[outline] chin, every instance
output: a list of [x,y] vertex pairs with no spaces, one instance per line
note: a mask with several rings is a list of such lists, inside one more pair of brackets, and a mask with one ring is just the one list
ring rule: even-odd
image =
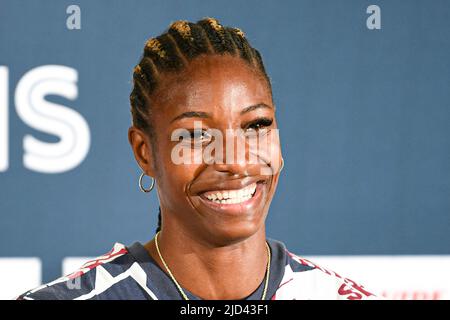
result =
[[231,222],[224,224],[214,225],[214,227],[209,226],[207,233],[212,243],[217,246],[222,246],[229,245],[235,243],[240,242],[253,236],[258,232],[263,229],[264,225],[264,221],[262,219],[258,219],[255,221],[239,221]]

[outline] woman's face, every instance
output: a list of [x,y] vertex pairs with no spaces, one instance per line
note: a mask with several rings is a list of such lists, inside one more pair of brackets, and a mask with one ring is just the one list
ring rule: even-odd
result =
[[[148,169],[147,173],[155,177],[163,214],[163,228],[179,228],[173,232],[192,232],[210,243],[223,244],[248,238],[262,228],[278,181],[278,175],[273,167],[279,168],[281,159],[274,105],[267,82],[259,72],[251,68],[241,59],[227,55],[223,56],[198,56],[180,73],[163,75],[156,90],[150,97],[155,135],[154,149],[148,148],[149,157],[156,166]],[[260,143],[260,149],[251,146],[259,132],[261,137],[276,138],[266,144]],[[185,129],[189,131],[190,140],[186,135],[180,139],[172,138],[177,129]],[[222,133],[223,141],[211,132]],[[276,159],[276,163],[271,163],[269,158]],[[192,161],[180,161],[180,157]]]

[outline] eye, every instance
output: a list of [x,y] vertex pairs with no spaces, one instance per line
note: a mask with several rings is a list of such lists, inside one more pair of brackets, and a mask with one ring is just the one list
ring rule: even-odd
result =
[[272,126],[273,120],[269,118],[259,118],[252,121],[244,126],[244,130],[248,132],[249,131],[257,131],[264,128]]
[[211,141],[212,137],[212,136],[207,130],[203,130],[199,129],[201,130],[193,130],[189,131],[190,135],[190,142],[196,144],[201,144],[206,143]]

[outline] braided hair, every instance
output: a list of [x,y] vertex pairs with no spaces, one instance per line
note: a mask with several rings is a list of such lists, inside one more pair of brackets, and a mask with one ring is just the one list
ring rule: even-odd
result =
[[[227,54],[241,58],[252,68],[259,71],[266,80],[270,91],[271,89],[271,82],[265,70],[261,56],[257,49],[252,47],[241,30],[236,28],[222,26],[217,19],[206,17],[194,23],[183,20],[174,21],[164,33],[147,41],[145,45],[143,54],[133,73],[133,87],[130,98],[132,121],[134,126],[148,133],[154,147],[156,137],[152,120],[153,105],[151,107],[149,98],[155,89],[162,74],[169,72],[174,72],[182,70],[192,60],[200,55],[222,55]],[[159,208],[157,233],[161,228],[161,208]]]

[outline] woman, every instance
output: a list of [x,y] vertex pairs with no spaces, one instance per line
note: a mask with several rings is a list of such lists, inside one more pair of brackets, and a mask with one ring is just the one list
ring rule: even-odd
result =
[[[134,87],[130,96],[133,123],[128,132],[129,141],[137,161],[142,170],[138,184],[143,192],[150,192],[156,184],[160,205],[159,225],[155,237],[144,245],[136,243],[128,247],[117,243],[108,254],[89,262],[76,272],[21,295],[19,299],[244,299],[257,300],[280,299],[372,299],[374,295],[352,281],[290,253],[281,242],[265,238],[265,221],[283,163],[278,138],[271,84],[258,51],[251,47],[242,30],[222,26],[216,19],[206,18],[194,23],[179,21],[172,23],[166,32],[146,43],[143,56],[134,71]],[[150,187],[146,188],[143,184],[144,175],[152,177]],[[237,154],[244,155],[237,161]],[[223,144],[223,135],[228,139]],[[262,143],[263,138],[270,143]]]

